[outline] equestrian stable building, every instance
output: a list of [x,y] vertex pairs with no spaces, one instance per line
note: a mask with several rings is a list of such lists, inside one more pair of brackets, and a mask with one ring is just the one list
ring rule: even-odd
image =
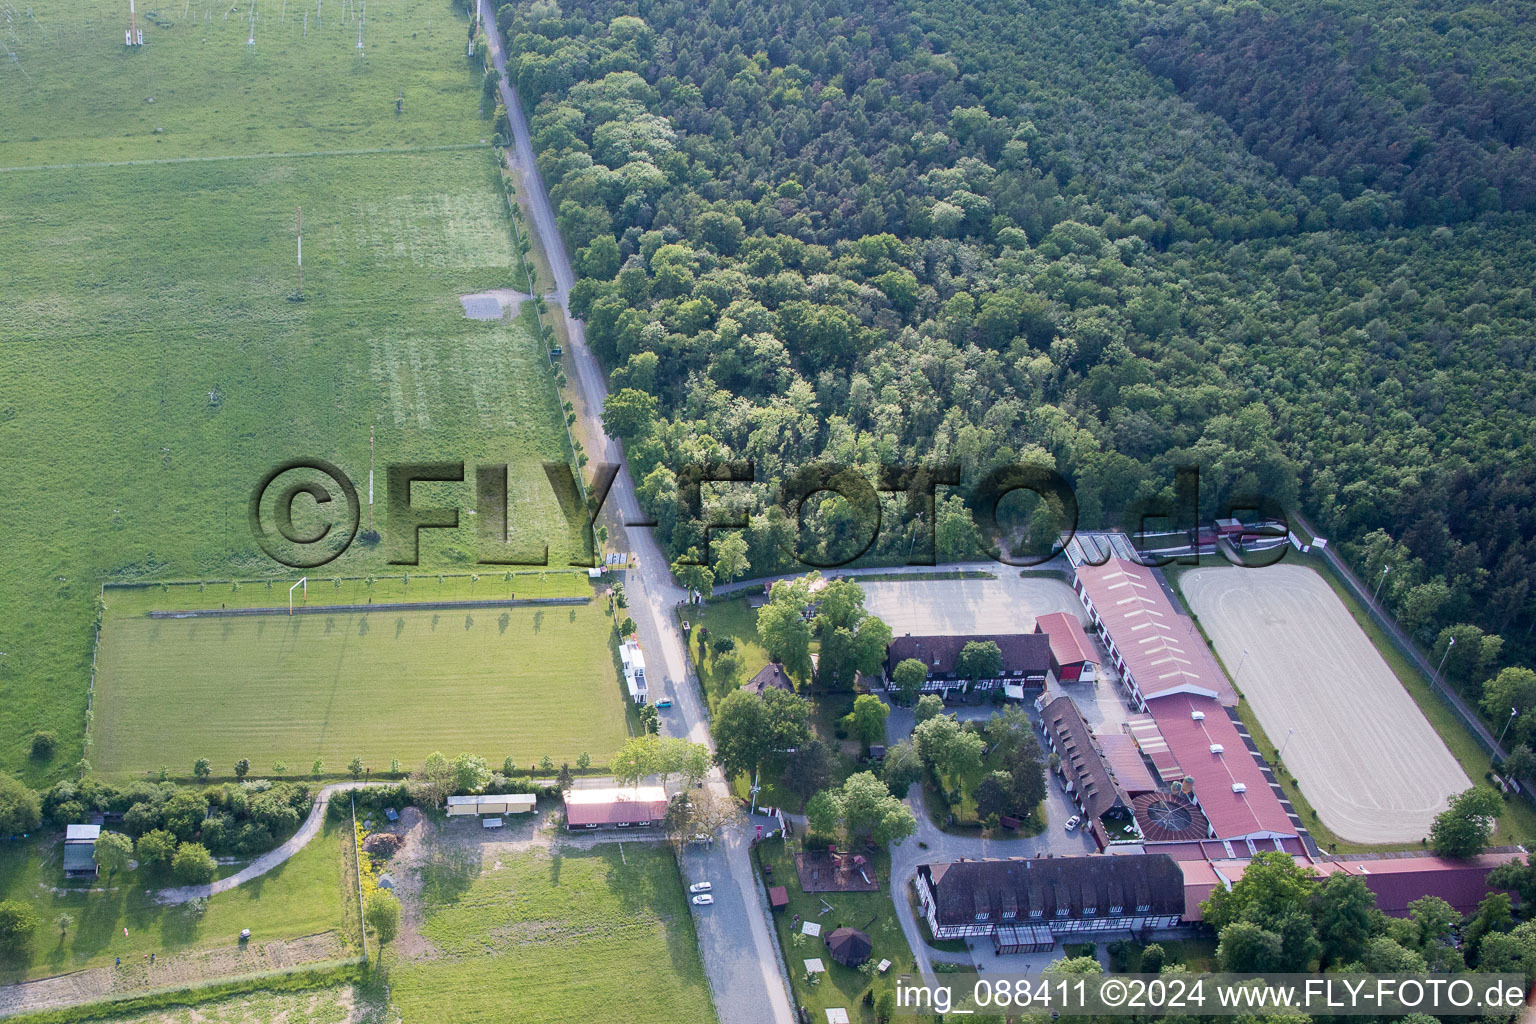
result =
[[914,882],[921,910],[935,939],[992,937],[998,952],[1027,952],[1049,950],[1059,939],[1110,931],[1144,931],[1175,927],[1184,913],[1184,877],[1177,864],[1167,856],[1151,853],[1136,857],[1091,856],[971,861],[919,865]]
[[[894,639],[888,647],[885,674],[890,679],[897,665],[908,658],[923,662],[929,674],[921,692],[948,696],[950,691],[991,690],[1002,686],[1008,696],[1022,700],[1023,690],[1044,688],[1051,663],[1050,639],[1042,633],[1024,634],[937,636],[914,636],[910,634]],[[957,666],[966,644],[973,643],[996,643],[1003,658],[998,676],[973,680],[960,675]]]

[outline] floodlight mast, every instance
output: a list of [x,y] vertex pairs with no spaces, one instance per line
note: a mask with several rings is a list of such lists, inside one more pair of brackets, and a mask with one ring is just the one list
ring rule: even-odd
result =
[[303,587],[303,594],[307,601],[307,575],[291,586],[288,593],[289,603],[289,615],[293,615],[293,604],[292,591],[296,588]]

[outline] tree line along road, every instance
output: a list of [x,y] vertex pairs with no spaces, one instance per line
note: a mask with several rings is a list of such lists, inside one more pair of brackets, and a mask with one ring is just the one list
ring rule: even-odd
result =
[[[611,539],[640,560],[626,575],[626,593],[640,641],[674,707],[661,718],[665,732],[711,746],[707,712],[698,687],[691,682],[684,640],[672,613],[688,596],[671,578],[667,560],[648,529],[626,530],[623,523],[643,521],[631,476],[618,443],[604,434],[600,415],[607,392],[603,371],[587,346],[582,322],[569,314],[567,301],[574,277],[536,161],[524,109],[506,74],[504,47],[495,26],[495,10],[489,0],[480,0],[480,13],[488,34],[493,64],[502,77],[500,89],[513,134],[508,163],[521,174],[533,226],[555,279],[554,303],[566,327],[574,382],[580,393],[583,424],[596,460],[620,466],[604,508]],[[713,880],[716,903],[694,915],[701,953],[721,1024],[792,1024],[787,982],[774,947],[765,900],[751,864],[749,828],[743,820],[709,850],[686,853],[682,866],[690,881]],[[706,784],[724,793],[728,786],[716,769]]]

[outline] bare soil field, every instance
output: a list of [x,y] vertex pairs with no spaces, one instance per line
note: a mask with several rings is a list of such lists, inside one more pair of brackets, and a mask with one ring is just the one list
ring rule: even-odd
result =
[[1361,843],[1414,842],[1427,835],[1434,816],[1445,807],[1450,796],[1469,787],[1470,781],[1432,726],[1324,579],[1309,568],[1283,564],[1252,570],[1230,567],[1192,569],[1179,579],[1184,596],[1274,744],[1283,748],[1285,765],[1328,826],[1342,838]]
[[1022,577],[1007,569],[998,578],[861,583],[866,595],[866,607],[889,625],[895,634],[954,635],[1033,632],[1036,617],[1062,610],[1081,617],[1082,607],[1071,587],[1063,581],[1036,576]]

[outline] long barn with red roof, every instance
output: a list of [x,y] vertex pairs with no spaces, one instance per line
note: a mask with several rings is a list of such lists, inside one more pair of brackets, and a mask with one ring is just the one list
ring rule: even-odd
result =
[[1232,717],[1239,698],[1191,619],[1177,611],[1163,584],[1149,568],[1110,553],[1100,565],[1086,561],[1082,547],[1068,549],[1074,568],[1074,587],[1120,678],[1128,702],[1140,713],[1129,732],[1178,796],[1194,803],[1204,818],[1212,840],[1281,840],[1298,836],[1301,830],[1279,788]]

